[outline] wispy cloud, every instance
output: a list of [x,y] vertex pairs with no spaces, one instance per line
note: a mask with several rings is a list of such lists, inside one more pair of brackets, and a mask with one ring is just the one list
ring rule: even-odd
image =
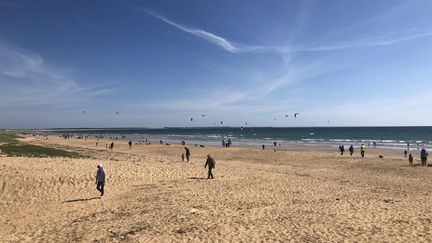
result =
[[[432,30],[428,30],[418,31],[408,30],[410,31],[401,32],[396,35],[394,34],[385,34],[356,39],[348,41],[338,42],[333,44],[317,46],[308,46],[293,48],[289,51],[294,52],[303,52],[326,51],[330,51],[348,49],[365,47],[384,46],[391,45],[411,40],[418,39],[423,37],[432,36]],[[283,51],[283,49],[280,50]]]
[[0,43],[0,81],[2,88],[2,93],[0,97],[0,106],[4,107],[15,106],[43,105],[48,104],[59,104],[65,102],[72,102],[81,101],[86,98],[105,94],[111,91],[105,87],[91,86],[84,86],[71,76],[69,70],[61,70],[53,67],[45,63],[43,57],[35,53],[1,42]]
[[153,12],[147,10],[146,12],[150,15],[155,17],[161,20],[166,23],[171,25],[185,32],[189,33],[198,37],[206,40],[212,43],[221,47],[227,51],[234,53],[237,53],[241,51],[241,48],[235,47],[232,43],[228,41],[224,38],[203,30],[199,29],[191,28],[177,23],[159,15]]
[[356,48],[367,47],[385,46],[429,36],[432,36],[432,30],[428,29],[413,31],[412,30],[398,33],[398,35],[391,35],[385,34],[372,36],[365,38],[354,39],[325,45],[304,45],[298,46],[294,45],[286,46],[270,46],[248,45],[244,45],[236,44],[220,36],[201,29],[193,28],[177,23],[151,11],[145,10],[148,14],[180,30],[196,36],[222,48],[227,51],[232,53],[253,52],[276,53],[314,52],[319,51],[332,51]]

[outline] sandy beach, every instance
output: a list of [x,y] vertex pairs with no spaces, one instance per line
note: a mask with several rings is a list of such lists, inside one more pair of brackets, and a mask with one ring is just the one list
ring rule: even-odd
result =
[[[430,185],[432,177],[432,168],[418,166],[420,162],[416,154],[416,166],[409,166],[401,151],[367,149],[366,158],[360,159],[358,148],[352,158],[348,154],[341,156],[336,150],[313,147],[290,147],[278,148],[276,152],[269,148],[263,151],[260,147],[208,147],[202,148],[187,144],[192,154],[190,162],[182,162],[183,145],[134,145],[129,149],[126,140],[116,141],[113,153],[106,151],[105,144],[111,140],[99,140],[97,147],[95,139],[64,139],[51,135],[47,140],[41,137],[26,137],[24,142],[75,151],[87,157],[75,159],[69,158],[50,158],[0,157],[0,242],[197,242],[234,241],[253,242],[257,241],[304,242],[432,242],[432,189]],[[106,192],[102,201],[99,197],[95,183],[96,165],[102,161],[107,173]],[[207,154],[212,154],[216,161],[215,180],[208,180],[204,163]],[[378,158],[378,154],[384,155],[384,159]]]

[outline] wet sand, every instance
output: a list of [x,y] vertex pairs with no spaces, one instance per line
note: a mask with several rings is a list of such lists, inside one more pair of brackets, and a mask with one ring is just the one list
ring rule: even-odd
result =
[[[304,147],[272,148],[263,151],[260,147],[209,147],[201,148],[188,145],[192,155],[190,163],[180,161],[184,146],[176,145],[134,145],[130,151],[126,140],[115,141],[114,153],[108,152],[104,145],[112,141],[101,140],[98,147],[95,139],[79,140],[74,138],[65,140],[58,137],[40,138],[29,137],[26,142],[76,151],[90,157],[81,159],[59,158],[40,158],[0,157],[0,242],[133,242],[270,241],[319,242],[338,241],[389,242],[401,241],[414,242],[432,242],[432,167],[410,166],[400,151],[367,149],[366,158],[360,158],[358,147],[353,158],[347,154],[343,156],[328,148]],[[99,198],[94,179],[97,164],[102,161],[107,171],[106,193],[103,200]],[[210,152],[216,161],[215,180],[206,180],[207,172],[204,168],[205,157]],[[416,165],[420,164],[416,150]],[[379,159],[378,154],[384,155],[384,159]]]

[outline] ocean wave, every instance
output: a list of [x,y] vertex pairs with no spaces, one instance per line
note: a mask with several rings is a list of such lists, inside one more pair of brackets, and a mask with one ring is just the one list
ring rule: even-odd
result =
[[220,138],[223,136],[219,135],[207,135],[208,138]]
[[353,140],[351,139],[331,139],[328,141],[337,142],[350,142]]

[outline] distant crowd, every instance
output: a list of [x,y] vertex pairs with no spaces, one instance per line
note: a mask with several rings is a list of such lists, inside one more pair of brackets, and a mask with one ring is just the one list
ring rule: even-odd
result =
[[[404,159],[408,159],[409,165],[414,165],[414,158],[412,154],[412,153],[407,152],[410,150],[410,145],[411,144],[407,143],[407,149],[403,151],[404,155]],[[428,157],[428,153],[425,148],[422,148],[420,152],[420,158],[422,167],[423,166],[427,166],[428,162],[427,161]],[[365,156],[366,147],[365,144],[361,144],[360,149],[360,154],[363,159]],[[345,149],[344,145],[339,145],[339,147],[340,155],[343,156],[345,151]],[[353,156],[355,150],[353,145],[351,145],[348,150],[350,154],[350,156]],[[375,149],[377,145],[376,142],[373,142],[373,146]],[[417,150],[419,150],[420,145],[421,144],[417,143]],[[379,158],[384,158],[384,156],[379,154]]]

